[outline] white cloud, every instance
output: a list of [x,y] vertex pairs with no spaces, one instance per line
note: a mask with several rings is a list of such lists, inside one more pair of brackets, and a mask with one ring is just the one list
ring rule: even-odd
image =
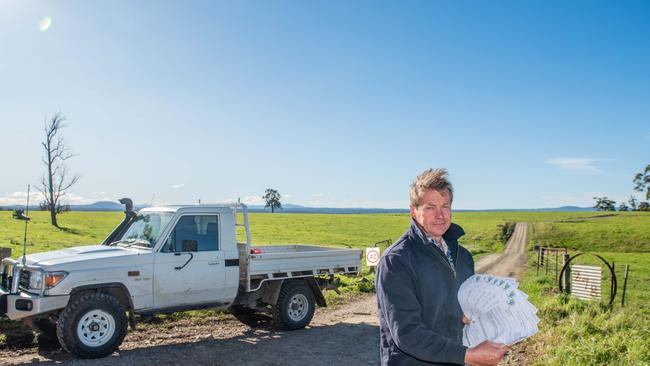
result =
[[222,201],[218,201],[216,202],[220,204],[223,203],[235,203],[239,200],[243,203],[247,205],[255,205],[264,204],[264,199],[260,196],[252,195],[250,196],[233,198],[231,197],[226,199]]
[[254,205],[264,203],[264,201],[262,197],[260,196],[248,196],[241,199],[241,202],[247,205]]
[[[89,197],[76,194],[72,192],[68,192],[60,197],[60,202],[63,204],[90,204],[99,201],[112,201],[115,200],[104,196],[95,196]],[[0,205],[4,206],[15,205],[26,205],[27,192],[14,192],[0,197]],[[29,195],[30,197],[30,206],[37,205],[43,200],[42,193],[37,191],[31,191]]]
[[292,194],[282,194],[282,199],[290,199],[292,196]]
[[179,184],[175,184],[170,187],[173,189],[178,189],[183,187],[186,185],[183,183]]
[[[25,205],[27,202],[27,192],[15,192],[11,193],[5,193],[5,195],[0,198],[0,205]],[[30,191],[29,197],[30,199],[30,206],[34,205],[39,203],[42,198],[41,192],[35,191]]]
[[556,158],[547,160],[546,163],[557,167],[563,170],[579,173],[602,173],[602,171],[595,165],[600,162],[608,161],[608,159],[580,158]]

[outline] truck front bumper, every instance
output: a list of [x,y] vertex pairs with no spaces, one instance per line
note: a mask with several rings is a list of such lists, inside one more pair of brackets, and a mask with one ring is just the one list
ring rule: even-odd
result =
[[67,304],[70,298],[68,295],[56,296],[41,296],[24,292],[16,294],[10,294],[7,290],[0,288],[0,314],[7,317],[12,320],[19,319],[45,313],[64,308]]

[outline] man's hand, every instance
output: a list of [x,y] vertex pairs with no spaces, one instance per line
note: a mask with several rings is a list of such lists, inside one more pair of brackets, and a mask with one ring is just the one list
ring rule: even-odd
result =
[[468,325],[472,322],[471,321],[466,315],[463,315],[463,319],[462,320],[463,324]]
[[464,361],[466,364],[480,366],[496,366],[510,348],[505,345],[489,341],[484,341],[475,347],[467,350]]

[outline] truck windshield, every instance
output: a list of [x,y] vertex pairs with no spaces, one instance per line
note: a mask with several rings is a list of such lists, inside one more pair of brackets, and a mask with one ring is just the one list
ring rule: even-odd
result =
[[145,213],[143,214],[139,214],[136,218],[130,225],[125,233],[118,242],[112,243],[115,245],[120,245],[152,247],[154,246],[160,234],[162,228],[164,228],[169,222],[172,216],[172,213]]

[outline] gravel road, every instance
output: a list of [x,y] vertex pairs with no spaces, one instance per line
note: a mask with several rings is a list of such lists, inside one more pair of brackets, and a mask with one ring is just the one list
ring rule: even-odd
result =
[[[0,365],[37,364],[104,365],[173,365],[181,363],[201,365],[249,365],[253,366],[298,365],[378,365],[378,322],[375,295],[363,295],[346,304],[331,308],[318,309],[310,326],[302,330],[289,332],[277,331],[269,327],[253,329],[240,323],[229,314],[218,314],[200,319],[187,317],[172,321],[155,321],[139,323],[137,331],[130,331],[119,351],[107,358],[96,360],[78,360],[71,357],[57,346],[36,337],[33,341],[28,331],[25,339],[14,341],[11,348],[0,349]],[[527,229],[526,224],[518,224],[503,254],[483,257],[476,264],[477,272],[506,276],[519,276],[524,270],[526,263],[525,249]],[[520,365],[525,362],[525,343],[513,348],[504,364]]]

